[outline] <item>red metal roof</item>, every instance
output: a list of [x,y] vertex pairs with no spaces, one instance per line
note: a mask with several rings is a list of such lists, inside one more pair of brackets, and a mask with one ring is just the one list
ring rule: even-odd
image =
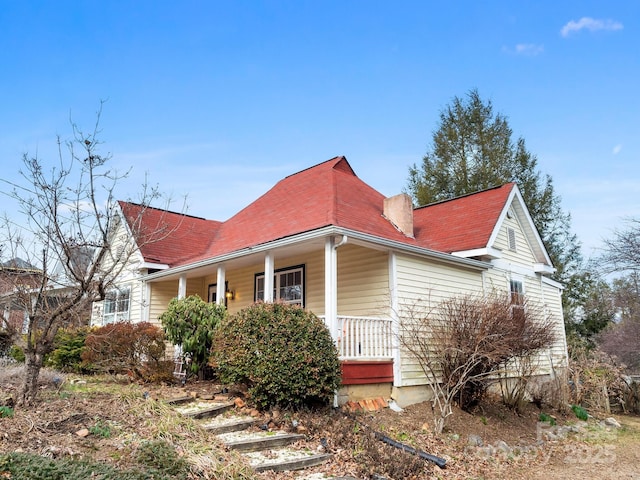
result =
[[[424,207],[414,210],[414,238],[407,237],[396,229],[383,215],[383,202],[385,197],[357,177],[345,157],[339,156],[285,178],[266,193],[225,222],[217,222],[156,209],[144,211],[144,230],[151,232],[164,222],[168,231],[176,231],[158,241],[140,246],[145,260],[175,266],[187,264],[328,226],[336,226],[383,238],[447,253],[485,247],[514,185],[511,184]],[[138,215],[140,206],[121,201],[121,206],[130,222]]]

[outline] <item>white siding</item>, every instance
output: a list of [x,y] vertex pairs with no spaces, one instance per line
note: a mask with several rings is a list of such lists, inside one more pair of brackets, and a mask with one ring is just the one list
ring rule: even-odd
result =
[[[119,223],[113,236],[112,255],[107,255],[104,266],[106,270],[110,269],[112,265],[111,259],[115,256],[115,252],[124,251],[124,256],[127,260],[126,264],[122,266],[121,270],[114,270],[114,274],[118,274],[113,284],[113,288],[130,288],[130,303],[129,316],[128,320],[132,322],[139,322],[143,319],[144,297],[143,285],[140,280],[142,275],[142,257],[131,240],[124,224]],[[95,302],[92,307],[91,324],[99,326],[103,324],[103,302]]]
[[[531,245],[527,242],[525,234],[514,217],[505,221],[497,237],[495,247],[502,250],[502,258],[493,261],[494,268],[486,272],[486,282],[487,292],[509,293],[509,279],[514,278],[522,281],[527,302],[537,313],[553,320],[556,339],[554,345],[549,351],[541,352],[539,357],[540,373],[549,373],[551,360],[555,366],[566,365],[566,340],[562,310],[561,289],[544,281],[541,275],[535,272],[533,268],[536,261]],[[514,228],[517,245],[515,251],[509,248],[507,228]]]
[[[502,251],[503,261],[519,265],[528,266],[532,266],[536,261],[531,247],[524,232],[516,218],[509,219],[507,217],[500,229],[493,247]],[[509,246],[508,231],[509,227],[515,231],[516,249],[512,250]]]
[[[456,296],[477,293],[481,293],[483,289],[482,273],[478,271],[452,266],[421,258],[404,255],[397,255],[397,262],[396,284],[398,300],[398,313],[401,317],[404,311],[418,305],[423,309],[434,307],[444,300]],[[401,355],[401,378],[396,380],[396,386],[412,386],[426,384],[426,379],[422,369],[416,360],[404,350]]]
[[383,251],[373,250],[359,246],[347,244],[337,249],[338,257],[338,315],[353,316],[389,317],[390,313],[389,307],[390,303],[388,253]]
[[149,308],[149,322],[160,326],[159,318],[161,314],[165,312],[170,301],[178,295],[178,280],[174,281],[158,282],[151,283],[151,300]]

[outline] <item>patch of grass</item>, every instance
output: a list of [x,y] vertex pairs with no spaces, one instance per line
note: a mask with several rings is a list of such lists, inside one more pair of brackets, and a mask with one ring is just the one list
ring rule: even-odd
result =
[[84,460],[68,459],[54,460],[31,454],[19,453],[12,453],[0,456],[0,478],[9,478],[17,480],[83,479],[98,478],[102,480],[170,480],[177,477],[168,472],[154,470],[144,472],[138,469],[120,470],[108,465],[98,462]]
[[108,424],[98,420],[96,425],[92,426],[88,429],[91,434],[104,438],[111,438],[111,428]]
[[13,408],[6,406],[0,406],[0,418],[7,417],[13,417],[14,413],[14,412]]
[[5,406],[1,406],[0,409],[0,418],[6,417],[8,418],[13,417],[14,413],[14,412],[13,408]]
[[572,405],[571,408],[574,413],[578,419],[585,421],[589,420],[588,419],[588,414],[586,410],[582,407],[578,405]]
[[139,463],[152,470],[156,470],[169,475],[176,480],[186,479],[189,471],[189,465],[184,458],[179,456],[174,446],[163,440],[153,440],[141,444],[138,450],[136,458]]
[[551,416],[543,412],[541,412],[538,418],[540,422],[547,422],[552,426],[556,425],[556,420]]

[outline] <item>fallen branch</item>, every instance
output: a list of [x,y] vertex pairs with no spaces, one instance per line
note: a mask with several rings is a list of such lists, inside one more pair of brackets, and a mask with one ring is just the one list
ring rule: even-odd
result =
[[446,460],[442,458],[414,448],[410,446],[394,440],[387,436],[378,432],[373,433],[377,439],[387,444],[411,454],[416,455],[422,458],[435,464],[443,470],[446,466]]

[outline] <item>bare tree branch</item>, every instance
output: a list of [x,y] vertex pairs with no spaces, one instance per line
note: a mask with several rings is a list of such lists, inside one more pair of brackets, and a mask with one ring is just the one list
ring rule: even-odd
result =
[[[99,151],[99,124],[102,108],[101,104],[93,129],[86,135],[72,122],[73,140],[64,142],[58,137],[58,162],[48,170],[40,158],[23,155],[23,167],[20,172],[25,185],[15,185],[9,195],[19,206],[24,222],[14,222],[6,218],[0,230],[0,244],[6,245],[12,258],[22,258],[38,273],[31,275],[29,282],[23,283],[24,276],[3,269],[3,277],[14,280],[9,295],[12,308],[19,307],[26,316],[26,375],[18,403],[26,404],[33,403],[37,394],[36,381],[45,356],[52,350],[54,338],[59,327],[87,323],[92,302],[103,300],[128,265],[128,261],[140,248],[164,238],[177,228],[174,222],[170,228],[161,220],[150,229],[141,218],[152,203],[162,199],[159,190],[144,183],[138,201],[141,207],[126,229],[119,229],[123,220],[116,197],[116,187],[130,172],[122,174],[109,169],[110,154],[102,155]],[[118,236],[119,230],[127,233]]]

